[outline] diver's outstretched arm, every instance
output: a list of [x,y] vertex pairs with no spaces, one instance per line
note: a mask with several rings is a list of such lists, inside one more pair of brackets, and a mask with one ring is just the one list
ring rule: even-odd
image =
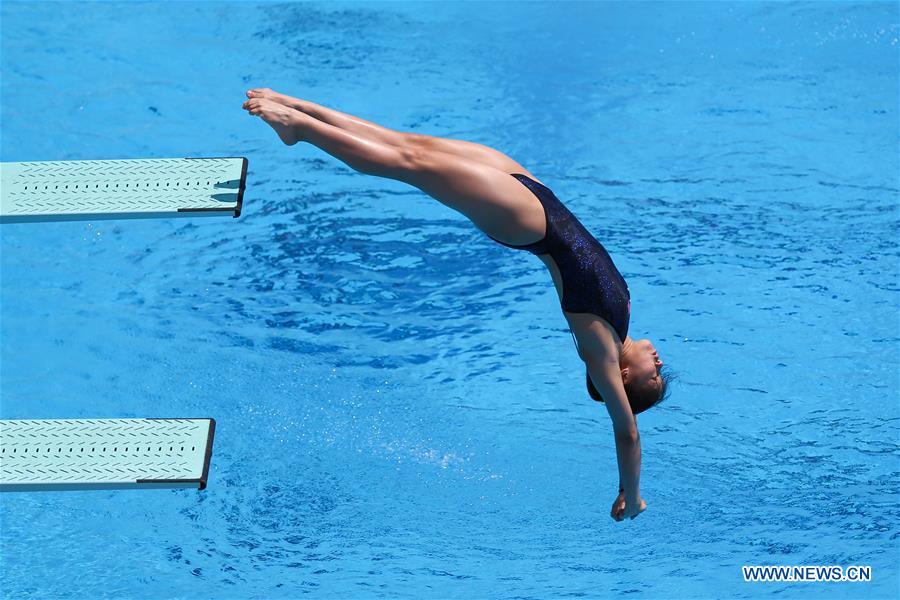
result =
[[[613,424],[620,485],[623,490],[625,505],[620,514],[622,518],[627,517],[634,518],[646,509],[646,504],[640,495],[640,476],[642,455],[640,437],[635,419],[625,392],[618,361],[605,358],[592,359],[588,357],[585,361],[591,380],[606,402],[604,402]],[[616,518],[617,503],[614,504],[612,517]]]

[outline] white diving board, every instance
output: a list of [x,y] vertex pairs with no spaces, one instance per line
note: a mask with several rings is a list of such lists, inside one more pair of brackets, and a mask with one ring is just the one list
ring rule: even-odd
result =
[[146,488],[206,488],[215,429],[215,419],[91,419],[87,420],[0,420],[0,492]]
[[241,213],[248,163],[246,157],[230,158],[194,158],[13,162],[0,164],[0,223],[8,223],[173,217],[237,216]]

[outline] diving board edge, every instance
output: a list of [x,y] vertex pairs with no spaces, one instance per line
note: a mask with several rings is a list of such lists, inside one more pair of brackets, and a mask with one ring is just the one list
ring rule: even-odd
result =
[[[233,218],[238,218],[241,214],[244,195],[246,187],[246,182],[248,167],[248,159],[245,157],[221,157],[224,158],[240,158],[242,161],[242,170],[241,174],[237,201],[234,209],[229,208],[215,209],[195,208],[197,209],[178,209],[178,212],[186,212],[233,211]],[[188,160],[208,160],[203,158],[195,157],[193,158],[188,158]]]
[[[140,479],[136,481],[137,484],[145,487],[194,487],[194,485],[176,485],[181,483],[192,484],[197,484],[197,490],[204,490],[207,486],[208,477],[212,454],[213,441],[216,427],[216,422],[214,418],[209,417],[209,430],[207,436],[207,443],[205,451],[204,463],[200,479],[159,479],[155,480],[145,479]],[[147,420],[170,420],[165,418],[151,418]],[[246,167],[246,158],[245,160],[245,169]]]

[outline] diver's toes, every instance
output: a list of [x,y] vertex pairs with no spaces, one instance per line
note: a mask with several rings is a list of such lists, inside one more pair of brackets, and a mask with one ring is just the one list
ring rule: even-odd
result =
[[269,95],[273,92],[270,88],[253,88],[246,93],[249,98],[258,98],[265,97]]

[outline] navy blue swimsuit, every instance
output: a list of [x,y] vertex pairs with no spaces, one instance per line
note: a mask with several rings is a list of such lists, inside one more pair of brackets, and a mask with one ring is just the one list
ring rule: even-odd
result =
[[537,255],[549,254],[554,260],[560,271],[563,285],[561,305],[564,311],[575,313],[590,313],[600,317],[610,324],[623,343],[627,335],[630,315],[630,295],[626,282],[615,266],[607,251],[563,204],[549,188],[522,174],[511,174],[531,191],[543,205],[546,219],[546,235],[542,240],[526,245],[510,245],[489,236],[500,244],[517,249],[525,250]]

